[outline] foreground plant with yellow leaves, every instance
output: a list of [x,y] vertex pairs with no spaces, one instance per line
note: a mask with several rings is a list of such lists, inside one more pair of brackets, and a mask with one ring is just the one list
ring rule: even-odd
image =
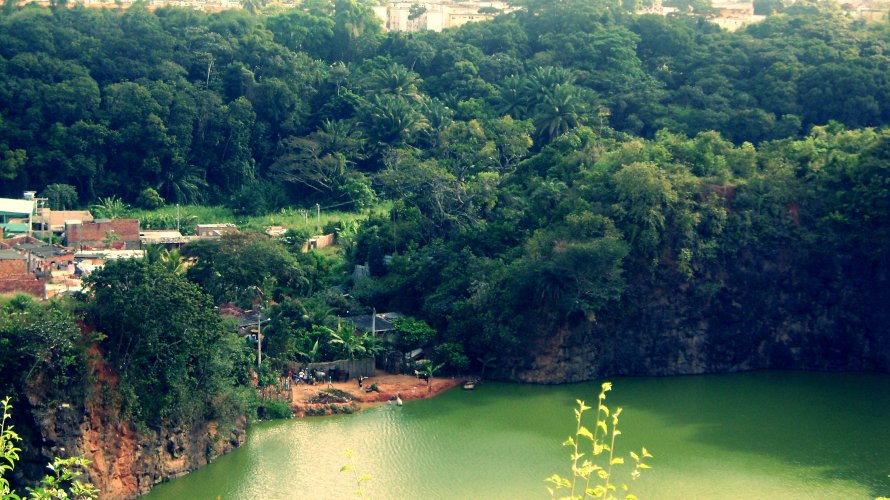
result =
[[[625,459],[615,453],[615,440],[621,433],[618,429],[619,417],[623,409],[619,407],[613,412],[605,405],[606,393],[612,389],[610,381],[602,384],[598,400],[594,432],[590,431],[582,422],[584,413],[592,408],[583,401],[577,400],[578,408],[574,410],[577,424],[575,435],[567,439],[564,445],[572,448],[572,474],[569,479],[555,474],[545,480],[554,486],[548,488],[552,498],[569,499],[601,498],[608,500],[636,500],[636,496],[630,493],[627,483],[619,484],[613,480],[613,467],[625,465]],[[643,461],[653,456],[643,447],[639,454],[632,451],[628,454],[633,461],[634,467],[629,474],[632,481],[640,477],[642,470],[652,468]],[[582,449],[586,449],[589,443],[589,452],[585,453]]]

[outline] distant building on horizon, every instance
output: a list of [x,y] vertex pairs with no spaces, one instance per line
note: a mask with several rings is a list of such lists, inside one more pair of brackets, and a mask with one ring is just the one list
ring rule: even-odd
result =
[[[445,29],[458,27],[467,23],[488,20],[500,14],[514,11],[519,8],[501,1],[482,1],[474,0],[459,3],[444,0],[426,2],[396,1],[372,7],[375,14],[383,23],[384,29],[388,31],[406,31],[410,32],[427,30],[439,32]],[[412,17],[412,9],[416,10]]]

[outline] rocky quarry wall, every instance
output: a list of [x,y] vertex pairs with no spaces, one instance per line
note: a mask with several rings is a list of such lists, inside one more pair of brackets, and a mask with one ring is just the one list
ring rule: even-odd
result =
[[202,422],[189,426],[174,426],[157,430],[137,431],[132,423],[120,420],[103,406],[92,404],[84,406],[62,404],[33,414],[42,434],[39,454],[48,462],[55,456],[83,456],[93,462],[89,468],[89,479],[101,492],[100,499],[121,500],[134,498],[148,492],[154,485],[166,479],[175,478],[208,464],[215,458],[243,444],[246,436],[246,418],[223,428],[216,422]]

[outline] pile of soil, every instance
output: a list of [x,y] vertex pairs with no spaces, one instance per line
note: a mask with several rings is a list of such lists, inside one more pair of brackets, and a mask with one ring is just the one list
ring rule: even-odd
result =
[[[378,370],[375,375],[363,381],[362,387],[358,387],[358,382],[354,379],[344,382],[334,382],[332,386],[333,390],[329,389],[327,384],[307,385],[291,385],[290,389],[292,406],[297,416],[303,416],[309,410],[320,404],[328,405],[345,403],[350,401],[332,399],[332,395],[350,396],[362,406],[371,405],[393,400],[398,396],[403,400],[423,399],[433,397],[462,383],[463,379],[445,378],[434,378],[429,386],[426,381],[411,375],[391,374]],[[365,392],[372,386],[376,384],[378,391]]]

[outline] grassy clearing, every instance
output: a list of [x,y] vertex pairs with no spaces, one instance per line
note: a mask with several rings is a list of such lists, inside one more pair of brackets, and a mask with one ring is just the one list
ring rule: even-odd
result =
[[183,234],[191,234],[197,224],[226,223],[235,223],[240,229],[261,231],[268,226],[281,226],[291,229],[305,230],[312,234],[318,234],[321,228],[340,221],[347,222],[366,219],[370,213],[387,213],[390,208],[390,203],[382,203],[367,211],[355,212],[346,212],[321,209],[320,216],[316,210],[289,208],[282,209],[276,212],[259,216],[236,216],[230,208],[219,206],[189,205],[174,206],[170,205],[154,210],[148,210],[131,208],[122,213],[123,217],[140,219],[142,229],[177,229],[177,222]]

